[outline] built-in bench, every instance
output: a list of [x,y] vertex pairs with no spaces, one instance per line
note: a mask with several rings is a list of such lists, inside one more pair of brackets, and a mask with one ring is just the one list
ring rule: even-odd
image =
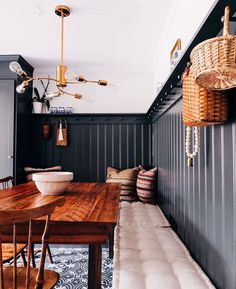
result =
[[211,289],[215,288],[196,262],[192,258],[189,252],[171,228],[167,220],[158,206],[156,206],[140,203],[132,203],[122,202],[120,212],[120,221],[115,231],[114,250],[113,288],[114,289]]

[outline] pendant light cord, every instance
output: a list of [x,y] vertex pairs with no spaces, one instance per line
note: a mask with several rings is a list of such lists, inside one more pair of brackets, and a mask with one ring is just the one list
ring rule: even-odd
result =
[[61,65],[64,65],[64,15],[62,11],[61,20]]

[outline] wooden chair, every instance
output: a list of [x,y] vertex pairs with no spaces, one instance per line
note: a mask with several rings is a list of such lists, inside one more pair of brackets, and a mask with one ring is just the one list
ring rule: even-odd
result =
[[[5,263],[9,262],[13,259],[14,255],[14,248],[12,243],[4,243],[2,247],[2,259],[3,263]],[[13,177],[11,176],[10,176],[0,179],[0,189],[5,189],[9,188],[13,186]],[[17,246],[16,255],[22,257],[22,260],[25,267],[27,263],[25,255],[24,250],[27,246],[27,244],[18,244]]]
[[0,179],[0,189],[6,189],[13,186],[13,177],[11,176],[10,176]]
[[[3,253],[3,262],[5,263],[11,261],[14,255],[13,250],[13,245],[11,244],[4,244]],[[9,188],[13,186],[13,177],[11,176],[7,176],[7,177],[0,179],[0,189],[5,189]],[[25,244],[18,244],[17,249],[17,254],[21,255],[23,262],[24,266],[26,266],[26,260],[24,250],[25,249],[27,245]],[[35,258],[36,254],[37,254],[41,251],[39,250],[34,251],[34,243],[32,243],[32,263],[33,267],[36,267]],[[53,263],[52,255],[50,249],[49,245],[47,245],[47,251],[50,262]]]
[[[46,198],[40,205],[36,205],[30,209],[16,209],[0,210],[0,289],[43,289],[50,289],[54,287],[59,278],[59,274],[53,271],[43,269],[44,268],[46,253],[46,247],[49,236],[49,228],[50,216],[56,206],[62,206],[64,203],[64,197],[58,197],[50,201]],[[15,253],[17,249],[17,239],[21,235],[16,232],[20,231],[20,226],[26,226],[26,221],[28,224],[28,245],[27,267],[18,267],[18,265],[16,253],[13,261],[13,265],[9,266],[3,266],[2,256],[3,242],[10,239],[13,244]],[[32,268],[30,265],[32,240],[34,237],[33,233],[34,221],[31,220],[42,217],[46,217],[44,230],[42,236],[42,248],[39,268]],[[11,231],[11,235],[6,234]]]

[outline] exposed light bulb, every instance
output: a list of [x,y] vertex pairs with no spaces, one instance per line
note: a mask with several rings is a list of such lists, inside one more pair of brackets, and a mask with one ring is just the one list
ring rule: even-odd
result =
[[82,96],[82,100],[83,100],[88,103],[93,103],[95,100],[96,99],[92,96]]
[[14,61],[15,62],[11,62],[9,65],[10,70],[15,73],[16,73],[21,76],[23,77],[27,76],[26,72],[22,69],[19,63]]
[[15,62],[11,62],[9,65],[10,70],[13,72],[18,73],[18,71],[21,71],[22,69],[19,63],[14,61]]
[[108,82],[107,85],[107,87],[114,91],[118,90],[118,85],[114,83],[110,82]]
[[67,80],[72,81],[78,81],[78,75],[72,71],[68,70],[65,74]]
[[60,92],[57,92],[53,93],[48,93],[46,94],[46,98],[51,99],[54,97],[57,97],[61,95],[61,93]]
[[25,85],[26,84],[22,83],[16,87],[16,89],[17,93],[22,94],[25,92]]

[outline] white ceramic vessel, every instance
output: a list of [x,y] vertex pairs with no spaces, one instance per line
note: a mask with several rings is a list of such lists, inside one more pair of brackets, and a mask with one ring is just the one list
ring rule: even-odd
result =
[[73,173],[71,172],[41,172],[39,173],[35,173],[32,175],[32,179],[35,183],[38,189],[42,194],[51,195],[58,195],[62,194],[73,179]]
[[33,104],[33,109],[34,113],[42,113],[42,102],[38,102],[34,101]]

